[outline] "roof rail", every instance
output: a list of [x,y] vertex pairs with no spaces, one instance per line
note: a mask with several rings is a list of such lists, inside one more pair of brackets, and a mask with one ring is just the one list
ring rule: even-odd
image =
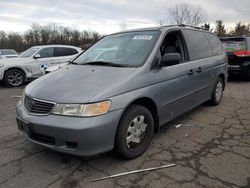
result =
[[194,26],[186,24],[178,24],[180,25],[177,24],[175,25],[171,25],[161,26],[164,27],[171,27],[175,26],[180,27],[186,27],[198,29],[204,30],[208,31],[206,29],[202,27]]

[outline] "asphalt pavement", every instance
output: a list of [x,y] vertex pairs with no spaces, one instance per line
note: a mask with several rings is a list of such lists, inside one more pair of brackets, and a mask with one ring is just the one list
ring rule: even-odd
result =
[[[219,106],[214,107],[204,104],[197,108],[185,114],[162,127],[160,133],[156,133],[150,146],[145,154],[133,160],[124,160],[119,158],[112,152],[88,158],[82,158],[56,152],[29,142],[17,128],[15,118],[15,105],[18,99],[16,96],[21,95],[23,88],[5,88],[0,84],[0,187],[5,188],[14,187],[18,188],[43,187],[55,188],[60,187],[67,188],[90,187],[94,188],[131,187],[154,187],[159,188],[163,187],[176,188],[228,188],[250,188],[250,81],[243,81],[235,79],[231,81],[227,84],[223,99]],[[131,175],[96,182],[92,182],[93,179],[124,172],[170,164],[177,164],[173,167],[147,172],[143,172]]]

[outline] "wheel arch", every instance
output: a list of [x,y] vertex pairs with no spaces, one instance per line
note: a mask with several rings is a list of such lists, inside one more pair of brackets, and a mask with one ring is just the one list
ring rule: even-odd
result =
[[155,131],[158,131],[159,125],[159,120],[158,109],[156,104],[154,100],[149,97],[140,97],[135,99],[129,103],[128,104],[125,108],[123,114],[131,105],[135,104],[143,106],[148,109],[151,113],[153,117],[154,121],[154,125]]
[[3,77],[3,79],[5,75],[8,71],[16,69],[22,71],[24,74],[26,79],[27,77],[25,70],[21,69],[23,68],[17,67],[11,67],[9,68],[4,71]]
[[223,82],[223,91],[225,88],[226,82],[226,78],[224,74],[222,73],[221,72],[218,76],[218,78],[221,78]]

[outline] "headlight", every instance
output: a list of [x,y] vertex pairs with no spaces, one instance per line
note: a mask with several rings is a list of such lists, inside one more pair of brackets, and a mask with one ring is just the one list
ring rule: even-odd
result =
[[109,101],[103,101],[101,102],[89,104],[57,104],[55,108],[54,109],[53,114],[69,116],[75,116],[88,117],[101,115],[107,113],[111,105],[111,102]]
[[4,64],[0,64],[0,68],[4,66]]

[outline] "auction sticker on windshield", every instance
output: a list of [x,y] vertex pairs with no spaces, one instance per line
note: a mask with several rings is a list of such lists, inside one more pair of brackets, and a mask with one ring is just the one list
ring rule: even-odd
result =
[[134,36],[133,39],[134,40],[150,40],[154,37],[150,35],[136,35],[138,36]]

